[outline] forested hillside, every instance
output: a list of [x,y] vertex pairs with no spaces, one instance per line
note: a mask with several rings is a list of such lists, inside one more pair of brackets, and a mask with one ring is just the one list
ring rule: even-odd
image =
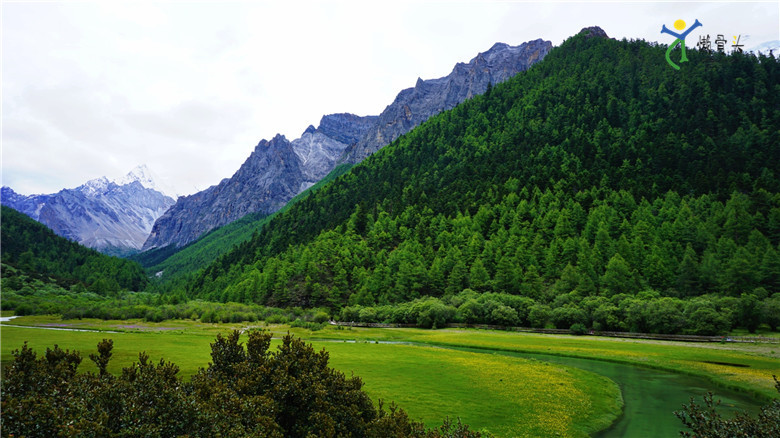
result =
[[[667,332],[720,333],[738,325],[753,330],[762,322],[777,326],[780,285],[780,159],[780,68],[776,58],[687,52],[690,60],[679,72],[668,68],[662,47],[639,41],[619,41],[580,34],[565,42],[534,67],[447,112],[433,118],[276,217],[253,238],[222,257],[186,286],[186,295],[222,301],[251,301],[274,306],[328,306],[345,310],[347,316],[368,320],[422,323],[460,321],[564,327],[580,324],[594,328]],[[437,298],[402,306],[388,306],[428,296]]]
[[40,291],[42,284],[56,285],[55,288],[62,288],[77,291],[91,291],[103,295],[123,290],[140,291],[147,286],[148,281],[142,267],[134,262],[119,258],[105,255],[58,236],[44,225],[9,207],[2,206],[1,237],[3,272],[2,282],[5,305],[10,292],[18,291],[21,295]]
[[278,214],[284,212],[297,202],[348,171],[353,165],[343,164],[336,167],[324,178],[292,199],[281,209],[269,215],[265,215],[261,213],[253,213],[222,227],[215,229],[182,248],[175,248],[173,245],[148,251],[134,255],[129,259],[137,261],[146,268],[148,273],[157,277],[156,288],[165,291],[178,287],[189,279],[198,271],[209,265],[220,256],[228,252],[238,245],[248,240]]

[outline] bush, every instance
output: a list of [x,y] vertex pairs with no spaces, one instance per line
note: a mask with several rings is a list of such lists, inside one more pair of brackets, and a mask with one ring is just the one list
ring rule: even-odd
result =
[[704,335],[709,336],[725,334],[728,331],[729,325],[728,319],[712,308],[708,307],[701,307],[694,312],[690,317],[689,323],[691,326],[690,332],[697,335]]
[[313,315],[312,320],[313,321],[317,323],[324,323],[329,321],[330,320],[329,316],[326,312],[322,311],[318,311]]
[[285,324],[289,322],[289,318],[287,316],[279,314],[274,314],[265,318],[265,321],[270,324]]
[[360,312],[363,306],[358,305],[354,306],[348,306],[343,308],[340,313],[340,320],[346,322],[352,322],[360,320]]
[[580,324],[584,325],[587,321],[587,315],[584,310],[576,307],[565,306],[553,309],[550,314],[551,322],[559,329],[565,329],[570,327],[574,324]]
[[[697,405],[691,397],[690,405],[683,405],[683,410],[674,413],[690,431],[680,431],[682,437],[695,437],[724,438],[737,437],[774,438],[780,436],[780,400],[776,399],[772,401],[767,405],[761,408],[761,412],[755,417],[745,412],[738,413],[735,417],[724,418],[715,408],[720,402],[714,402],[712,393],[708,393],[704,398],[704,406]],[[775,387],[780,393],[780,383],[774,375]]]
[[494,324],[506,326],[515,326],[518,321],[517,311],[510,307],[504,305],[500,305],[491,312],[490,317],[490,322]]
[[365,323],[377,323],[377,310],[372,307],[365,307],[359,310],[358,317],[358,321]]
[[324,323],[319,323],[307,321],[304,321],[299,318],[293,321],[290,325],[295,328],[304,328],[313,331],[317,331],[323,329],[325,325]]
[[456,310],[454,307],[445,305],[437,299],[430,299],[428,300],[415,302],[411,310],[412,315],[416,315],[416,319],[415,323],[420,327],[425,328],[433,328],[442,327],[455,318]]
[[532,306],[529,310],[528,321],[531,327],[538,328],[544,328],[550,316],[550,311],[549,306],[538,304]]
[[467,323],[473,324],[474,323],[480,323],[484,321],[483,306],[477,300],[472,298],[464,302],[458,309],[458,315],[459,319]]
[[570,328],[570,330],[571,334],[576,335],[584,335],[588,333],[588,331],[584,324],[578,323],[574,323]]
[[407,437],[479,437],[480,433],[470,431],[467,426],[447,422],[440,428],[428,431],[423,424],[411,421],[406,413],[392,405],[389,412],[374,406],[359,377],[348,377],[328,366],[329,358],[327,351],[316,352],[312,346],[287,334],[276,351],[270,351],[271,335],[265,332],[250,332],[246,344],[239,343],[239,333],[235,331],[227,336],[218,335],[212,346],[211,363],[186,382],[177,376],[179,369],[175,364],[161,360],[157,365],[144,353],[139,354],[138,361],[115,376],[107,372],[113,343],[107,339],[98,344],[98,353],[88,356],[98,367],[99,373],[78,373],[81,354],[55,348],[39,358],[27,345],[11,353],[15,358],[4,370],[0,392],[3,410],[3,436],[99,436],[108,438],[131,436],[260,436],[273,438],[314,436]]

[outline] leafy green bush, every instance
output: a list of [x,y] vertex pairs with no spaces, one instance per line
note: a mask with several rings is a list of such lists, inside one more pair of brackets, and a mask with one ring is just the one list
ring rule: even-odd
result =
[[295,319],[290,325],[297,328],[304,328],[312,331],[316,331],[321,330],[325,327],[326,323],[319,323],[308,321],[304,321],[300,319]]
[[[695,403],[692,397],[689,405],[683,405],[683,409],[674,413],[689,430],[681,432],[681,436],[686,437],[728,438],[737,437],[773,438],[780,436],[780,399],[775,399],[765,406],[761,408],[761,412],[755,417],[745,412],[739,413],[732,418],[723,417],[717,410],[720,401],[714,403],[712,392],[704,395],[704,406]],[[774,375],[775,387],[780,393],[780,383]]]
[[98,373],[78,373],[82,358],[78,352],[64,351],[55,346],[39,358],[26,344],[13,352],[14,361],[4,367],[0,392],[3,414],[0,420],[4,436],[95,436],[110,437],[143,436],[180,436],[203,437],[223,436],[304,437],[322,436],[399,437],[480,437],[481,433],[470,431],[467,426],[447,420],[442,427],[429,430],[421,423],[410,420],[405,412],[391,404],[387,412],[381,402],[377,409],[362,389],[363,383],[359,377],[348,377],[328,366],[329,357],[326,351],[317,352],[309,345],[287,334],[275,352],[269,351],[271,337],[270,333],[251,331],[245,345],[239,344],[239,333],[235,331],[226,336],[218,335],[211,347],[212,362],[186,382],[177,376],[179,369],[175,364],[162,360],[155,365],[145,353],[140,353],[138,361],[115,376],[107,372],[114,342],[105,339],[98,344],[98,353],[89,356],[98,368]]
[[571,325],[570,330],[571,334],[578,335],[584,335],[588,333],[588,332],[587,328],[582,324],[580,323],[576,323]]

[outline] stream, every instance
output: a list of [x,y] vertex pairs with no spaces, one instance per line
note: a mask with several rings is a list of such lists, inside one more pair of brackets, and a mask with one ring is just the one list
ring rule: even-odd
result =
[[9,316],[7,317],[0,317],[0,326],[5,326],[21,328],[46,330],[65,331],[83,332],[106,333],[115,334],[120,332],[116,331],[100,330],[96,330],[77,328],[58,327],[36,326],[26,326],[22,325],[6,324],[16,318],[20,316]]
[[[583,369],[609,378],[618,385],[622,393],[624,404],[622,416],[609,428],[594,435],[594,438],[639,437],[670,437],[679,436],[679,431],[683,429],[682,422],[672,413],[681,409],[683,404],[688,404],[692,395],[698,405],[703,403],[702,396],[711,390],[715,395],[715,400],[722,400],[718,409],[721,414],[729,417],[740,411],[747,411],[755,415],[763,404],[746,394],[718,387],[703,378],[627,364],[609,362],[600,360],[528,353],[516,353],[496,350],[441,346],[421,343],[407,342],[379,341],[381,343],[411,345],[432,348],[446,348],[485,354],[496,354],[527,359],[531,359]],[[94,331],[69,328],[47,327],[24,327],[24,328],[75,331]],[[5,325],[15,317],[0,317],[0,322]],[[316,342],[327,342],[330,340],[317,339]],[[341,340],[329,342],[346,342]]]
[[536,360],[578,368],[610,378],[620,387],[624,401],[623,414],[611,427],[594,435],[595,438],[638,437],[672,437],[679,436],[679,431],[685,429],[682,423],[672,412],[682,409],[682,404],[689,404],[692,395],[698,405],[703,404],[702,396],[709,391],[713,392],[716,400],[720,399],[721,403],[718,409],[723,416],[732,417],[736,412],[747,411],[754,415],[759,412],[763,403],[758,402],[747,394],[718,387],[703,378],[626,364],[616,363],[597,360],[540,354],[521,353],[465,348],[454,348],[458,350],[489,354],[495,354]]

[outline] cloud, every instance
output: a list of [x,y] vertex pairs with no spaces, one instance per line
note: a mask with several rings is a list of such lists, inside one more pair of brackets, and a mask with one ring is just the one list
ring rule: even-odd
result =
[[379,114],[401,89],[413,86],[418,76],[427,79],[447,75],[456,62],[465,62],[497,41],[515,44],[542,37],[558,44],[585,26],[600,25],[613,37],[641,38],[666,43],[659,26],[681,18],[699,18],[709,33],[750,34],[750,45],[778,38],[778,5],[763,3],[614,3],[490,2],[333,1],[327,2],[259,2],[189,3],[169,2],[5,3],[3,13],[3,83],[2,182],[23,193],[53,192],[102,175],[116,177],[143,163],[174,184],[183,195],[203,189],[234,173],[260,140],[281,133],[293,139],[325,114],[349,111],[360,115]]

